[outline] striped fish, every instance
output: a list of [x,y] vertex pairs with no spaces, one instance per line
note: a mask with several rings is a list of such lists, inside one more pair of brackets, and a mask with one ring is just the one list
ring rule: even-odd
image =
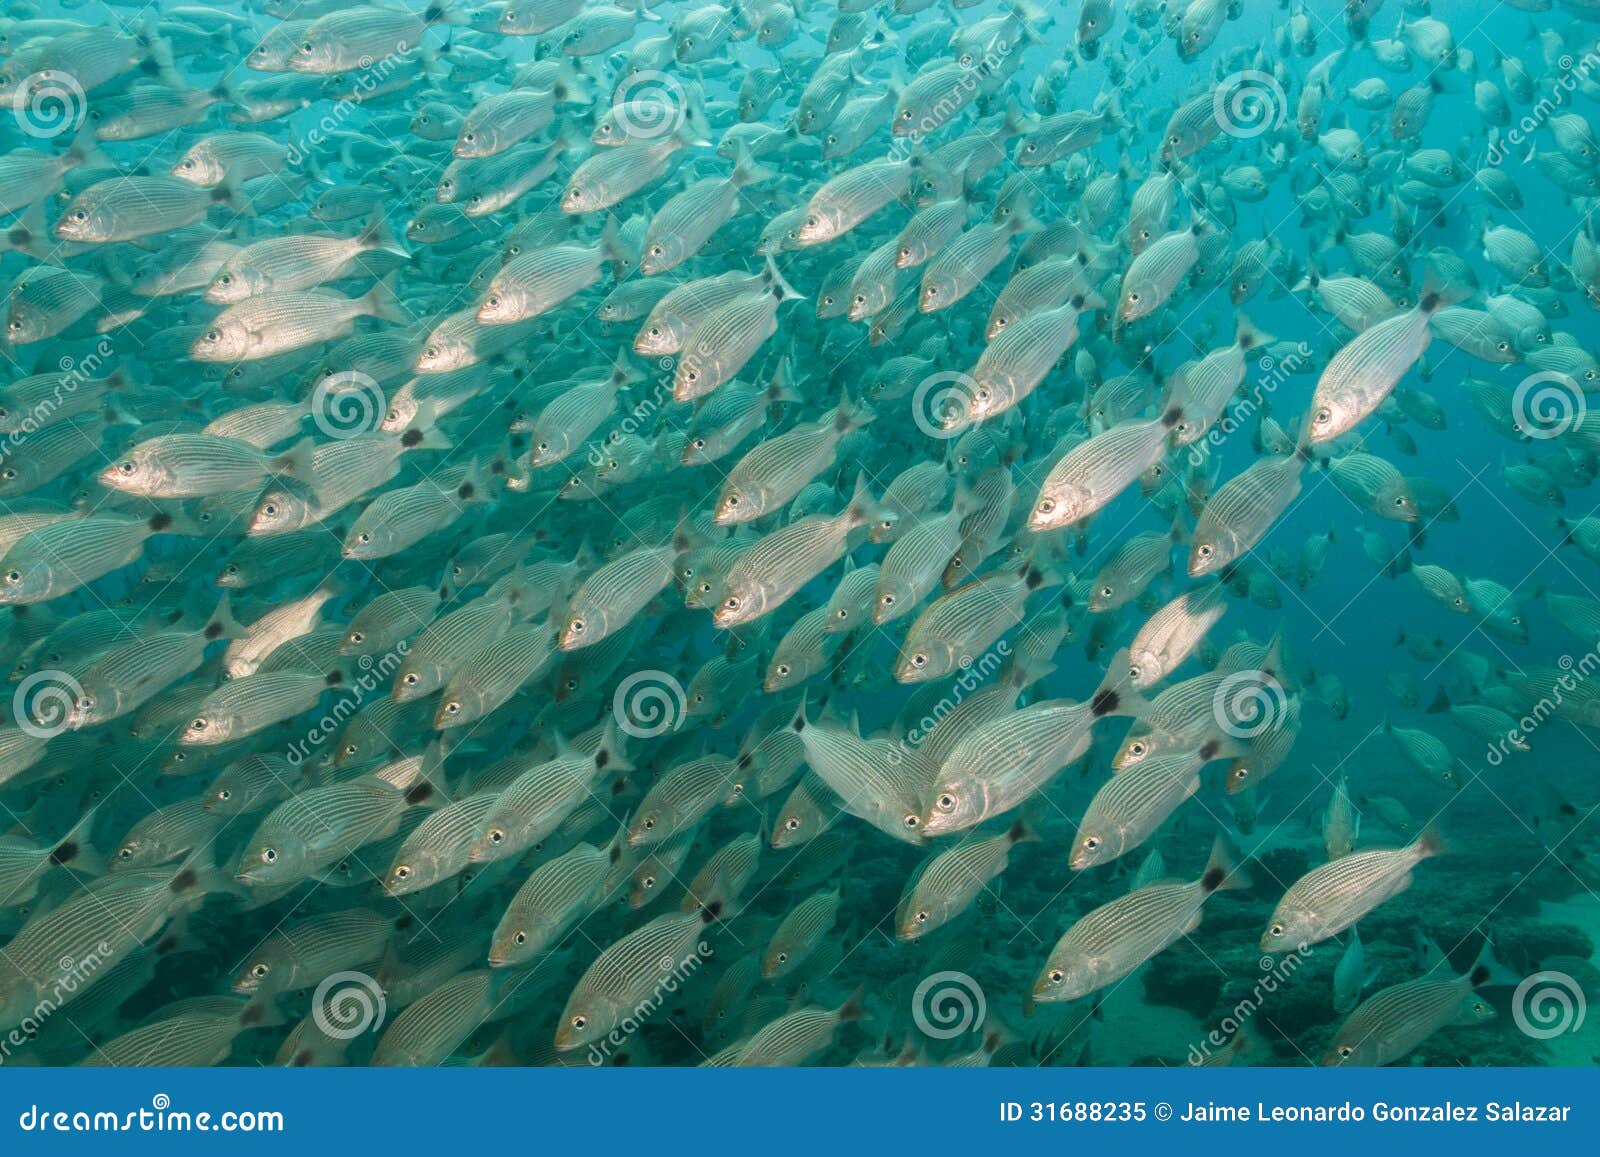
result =
[[1249,878],[1235,867],[1219,837],[1201,879],[1188,883],[1164,881],[1149,884],[1091,911],[1075,922],[1055,945],[1033,986],[1031,999],[1044,1002],[1073,1001],[1120,980],[1199,926],[1203,905],[1216,891],[1249,888]]
[[1434,829],[1427,828],[1405,847],[1352,852],[1308,872],[1289,889],[1276,907],[1270,923],[1259,944],[1266,951],[1285,952],[1324,940],[1343,931],[1389,899],[1409,888],[1415,865],[1446,850]]
[[592,898],[597,894],[611,857],[607,851],[582,842],[561,855],[546,861],[534,870],[514,894],[493,933],[487,962],[493,969],[523,963],[554,946],[577,919],[584,915]]

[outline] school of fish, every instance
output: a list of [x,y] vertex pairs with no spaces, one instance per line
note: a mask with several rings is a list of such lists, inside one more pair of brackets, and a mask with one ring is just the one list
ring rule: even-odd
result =
[[[245,0],[244,4],[12,1],[0,13],[0,581],[0,659],[12,686],[0,747],[0,1063],[114,1065],[1080,1064],[1113,1056],[1085,1035],[1162,963],[1185,958],[1249,984],[1277,961],[1307,959],[1304,1030],[1238,1025],[1202,1056],[1180,1032],[1132,1057],[1179,1063],[1450,1063],[1457,1025],[1515,1034],[1486,994],[1534,969],[1487,901],[1463,936],[1413,909],[1414,945],[1373,927],[1480,855],[1488,826],[1454,819],[1458,799],[1523,808],[1541,703],[1570,728],[1600,727],[1600,693],[1568,669],[1600,640],[1600,518],[1584,495],[1600,470],[1596,312],[1600,307],[1600,0],[1248,0],[383,0]],[[1457,486],[1429,467],[1469,428],[1501,456],[1471,468],[1565,562],[1547,587],[1509,547],[1464,570],[1439,549],[1474,545]],[[1331,636],[1365,615],[1399,646],[1339,674]],[[1323,567],[1356,567],[1386,610],[1341,611]],[[1316,494],[1339,501],[1334,526],[1274,535]],[[1577,824],[1593,804],[1567,797],[1518,821]],[[1517,35],[1489,47],[1477,25],[1493,6]]]

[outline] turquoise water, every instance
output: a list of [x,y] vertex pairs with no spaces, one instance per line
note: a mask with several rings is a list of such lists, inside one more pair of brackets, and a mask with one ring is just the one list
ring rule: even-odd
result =
[[[1600,628],[1592,389],[1600,274],[1592,224],[1599,27],[1570,5],[1249,4],[931,5],[456,4],[428,11],[272,2],[261,6],[10,5],[0,20],[0,188],[7,337],[0,366],[0,595],[12,692],[0,757],[0,1058],[12,1064],[1589,1064],[1595,1054],[1594,677]],[[1290,889],[1346,854],[1370,858],[1276,939]],[[1139,649],[1190,592],[1219,616],[1159,661]],[[1225,484],[1263,463],[1283,478],[1243,504]],[[1081,518],[1057,519],[1067,479],[1097,492]]]

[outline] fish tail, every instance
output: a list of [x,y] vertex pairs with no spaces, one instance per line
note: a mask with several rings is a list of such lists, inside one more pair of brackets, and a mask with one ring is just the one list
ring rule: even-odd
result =
[[402,324],[409,324],[412,320],[396,293],[396,276],[391,273],[376,284],[360,301],[364,315],[382,320]]
[[1200,881],[1202,890],[1207,895],[1217,891],[1249,889],[1253,884],[1248,874],[1235,863],[1231,852],[1225,839],[1219,834],[1215,839],[1205,870]]
[[793,287],[785,278],[771,256],[766,257],[766,268],[763,275],[764,280],[781,302],[787,300],[805,300],[805,296]]
[[411,259],[412,251],[395,237],[389,227],[383,211],[384,205],[380,202],[373,210],[371,217],[358,238],[358,242],[363,249],[370,252],[387,252],[406,259]]

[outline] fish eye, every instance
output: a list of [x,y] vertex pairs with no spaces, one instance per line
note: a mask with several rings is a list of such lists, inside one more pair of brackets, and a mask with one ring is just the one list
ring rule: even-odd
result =
[[1046,498],[1040,501],[1037,505],[1036,509],[1041,514],[1047,515],[1051,513],[1056,509],[1057,504],[1055,499]]
[[1339,1056],[1342,1058],[1349,1058],[1353,1053],[1353,1047],[1346,1045],[1344,1046],[1340,1046],[1337,1051]]
[[219,330],[213,329],[207,331],[204,336],[204,340],[211,343],[215,343],[221,341],[221,334]]
[[269,974],[271,970],[269,964],[265,962],[259,962],[251,967],[251,975],[259,979],[263,978]]
[[71,214],[73,220],[80,222],[86,221],[88,218],[88,213],[82,209],[78,209]]
[[921,653],[917,653],[911,657],[911,664],[915,667],[920,668],[926,665],[928,661],[928,655]]
[[135,853],[135,848],[131,845],[120,848],[117,854],[119,859],[124,861],[131,860]]
[[955,808],[957,801],[953,793],[945,792],[939,796],[935,803],[938,809],[944,812],[950,812]]
[[193,719],[189,726],[191,731],[199,732],[207,729],[209,723],[205,718],[201,717]]
[[1114,588],[1109,585],[1105,585],[1100,588],[1100,593],[1102,597],[1109,598],[1114,595]]
[[1059,984],[1063,982],[1065,973],[1060,969],[1052,969],[1047,976],[1051,984]]
[[513,940],[516,945],[521,946],[527,944],[528,936],[526,932],[519,930],[513,935]]
[[801,822],[798,817],[790,817],[784,823],[785,829],[789,831],[797,831],[801,825]]
[[452,716],[458,714],[463,707],[459,701],[453,700],[444,704],[443,709],[445,714]]
[[505,841],[506,834],[503,830],[498,828],[491,830],[488,834],[488,839],[491,844],[497,846]]
[[261,849],[260,856],[261,861],[266,864],[272,864],[276,862],[278,858],[278,853],[276,849],[270,846]]
[[587,1026],[587,1018],[580,1014],[572,1017],[569,1023],[574,1030],[581,1031]]
[[639,884],[644,888],[648,889],[653,888],[656,882],[656,877],[652,874],[648,874],[640,879]]
[[11,584],[15,584],[20,582],[22,578],[22,573],[18,570],[11,570],[5,574],[5,581]]
[[1274,923],[1269,929],[1269,935],[1276,937],[1280,937],[1284,934],[1285,930],[1284,926],[1280,923]]
[[412,874],[412,870],[409,866],[401,865],[394,869],[393,875],[396,880],[405,880],[410,878]]

